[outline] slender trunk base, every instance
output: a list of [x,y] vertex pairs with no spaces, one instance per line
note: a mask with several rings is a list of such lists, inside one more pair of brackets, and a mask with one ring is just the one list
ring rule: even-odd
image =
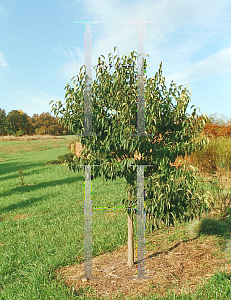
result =
[[133,234],[133,210],[130,218],[129,214],[128,217],[128,260],[127,265],[131,267],[134,266],[134,251]]

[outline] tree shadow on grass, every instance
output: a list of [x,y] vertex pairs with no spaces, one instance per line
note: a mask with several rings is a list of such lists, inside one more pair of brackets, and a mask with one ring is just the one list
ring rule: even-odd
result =
[[[25,165],[25,164],[18,163],[18,159],[17,162],[12,162],[12,160],[7,163],[0,163],[0,176],[1,179],[2,180],[12,179],[15,178],[19,178],[18,172],[16,170],[20,171],[20,165],[24,172],[30,169],[34,169],[40,167],[44,167],[45,164],[43,162],[37,163],[29,163]],[[17,172],[17,174],[11,175],[11,173],[14,173]],[[5,174],[9,174],[5,176],[1,176],[1,175]],[[32,173],[37,171],[33,170]],[[27,176],[29,174],[31,174],[27,172]]]
[[[37,202],[45,200],[45,199],[42,195],[41,197],[33,198],[28,199],[23,201],[17,202],[19,203],[12,204],[1,209],[0,210],[1,213],[9,213],[14,211],[15,210],[21,209],[32,205]],[[5,219],[4,215],[0,220],[4,220]],[[50,195],[49,196],[50,198]]]
[[[166,254],[171,251],[173,250],[183,243],[186,243],[195,240],[197,240],[199,236],[204,235],[208,235],[206,236],[212,235],[219,236],[224,238],[226,242],[230,240],[231,238],[231,218],[223,219],[216,220],[212,218],[203,218],[199,221],[200,220],[195,220],[195,222],[192,227],[192,231],[197,235],[195,238],[185,240],[177,243],[166,251],[157,252],[147,257],[148,258],[152,258],[157,256],[161,254]],[[226,245],[224,245],[222,251],[226,250]]]
[[[30,192],[36,191],[36,190],[44,188],[51,187],[58,185],[69,184],[75,183],[76,181],[80,181],[84,182],[84,180],[81,176],[77,176],[79,177],[56,180],[49,181],[47,182],[43,182],[36,185],[20,186],[19,186],[8,191],[4,192],[0,194],[0,197],[4,197],[12,195],[16,193],[20,195],[21,193]],[[34,203],[35,202],[39,201],[40,198],[44,199],[44,197],[39,197],[39,198],[22,201],[16,204],[13,204],[5,207],[1,209],[0,210],[1,213],[5,212],[9,212],[16,209],[21,208],[23,208]]]
[[[204,218],[198,223],[196,223],[194,228],[195,232],[199,235],[213,235],[224,238],[226,242],[230,240],[231,238],[231,218],[229,217],[227,218],[221,218],[217,220],[212,218]],[[223,250],[227,247],[226,246],[222,246]]]

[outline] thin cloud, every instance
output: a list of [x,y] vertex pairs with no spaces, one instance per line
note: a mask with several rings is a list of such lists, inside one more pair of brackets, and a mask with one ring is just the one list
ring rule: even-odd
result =
[[79,74],[79,70],[82,65],[85,64],[85,60],[84,53],[79,47],[74,47],[74,50],[70,50],[66,51],[60,46],[56,51],[59,51],[63,53],[65,57],[67,57],[69,61],[69,62],[61,66],[58,70],[58,75],[59,73],[62,77],[67,78],[70,80],[72,77]]
[[[148,62],[151,67],[148,71],[152,77],[156,71],[152,71],[152,67],[158,64],[162,61],[167,73],[172,73],[176,68],[180,69],[186,66],[190,67],[190,58],[198,51],[206,46],[208,42],[218,34],[218,36],[225,25],[225,21],[220,26],[220,13],[230,1],[228,0],[221,1],[211,0],[192,0],[188,1],[182,0],[168,0],[154,1],[150,0],[142,1],[135,1],[132,5],[128,2],[116,1],[112,2],[103,0],[99,3],[93,0],[86,0],[83,4],[86,13],[91,20],[100,21],[100,24],[92,24],[92,65],[97,63],[98,57],[102,54],[106,56],[108,62],[108,53],[113,53],[114,46],[118,46],[120,57],[128,51],[137,51],[136,24],[128,23],[128,21],[153,21],[153,24],[145,24],[145,53],[149,54]],[[78,54],[76,51],[62,50],[63,54],[68,58],[69,62],[60,67],[59,74],[65,78],[70,78],[79,73],[79,69],[85,62],[84,49],[78,48]],[[214,28],[213,33],[207,29],[210,24]],[[184,33],[177,40],[176,35],[180,31]],[[81,0],[75,0],[76,8],[79,4]],[[92,75],[94,76],[94,71],[92,66]]]
[[188,83],[192,82],[211,77],[217,75],[228,73],[231,73],[231,45],[230,47],[223,49],[216,53],[212,55],[211,55],[205,59],[200,61],[186,69],[182,71],[178,72],[166,77],[166,81],[172,80],[181,83]]
[[5,57],[0,50],[0,66],[1,66],[6,69],[8,66],[8,64]]
[[[57,95],[42,92],[38,91],[39,92],[33,92],[33,96],[32,96],[26,92],[16,91],[12,92],[6,93],[9,99],[18,99],[12,101],[14,108],[12,109],[20,109],[25,112],[30,116],[32,117],[33,113],[40,114],[43,112],[50,112],[51,115],[54,115],[51,112],[52,106],[48,104],[51,100],[55,100],[58,99]],[[26,104],[29,103],[31,104]]]
[[0,5],[0,17],[2,17],[9,16],[9,15],[6,10],[5,10],[1,4]]
[[[116,31],[122,33],[121,28],[125,26],[133,27],[127,23],[130,21],[153,21],[153,33],[159,38],[164,34],[175,31],[177,29],[182,26],[202,23],[206,24],[208,20],[212,20],[219,12],[223,8],[231,1],[227,0],[222,1],[212,0],[192,0],[188,1],[182,0],[176,0],[174,1],[170,0],[152,1],[154,0],[134,1],[131,6],[131,2],[115,1],[111,2],[106,0],[102,0],[99,4],[96,0],[87,0],[83,2],[79,0],[75,0],[78,6],[80,2],[85,5],[86,14],[90,15],[92,20],[99,20],[101,24],[107,24],[104,29],[104,34],[108,32],[111,36]],[[97,27],[101,25],[93,25]]]

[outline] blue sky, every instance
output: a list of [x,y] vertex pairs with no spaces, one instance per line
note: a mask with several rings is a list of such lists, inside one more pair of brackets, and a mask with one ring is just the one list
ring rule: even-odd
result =
[[[75,23],[75,21],[101,21],[97,24],[92,24],[92,57],[91,64],[96,65],[99,57],[102,53],[108,60],[108,54],[114,52],[114,46],[118,46],[120,57],[128,52],[137,51],[136,23],[127,23],[131,21],[154,21],[145,25],[145,53],[150,54],[146,61],[151,65],[147,69],[148,78],[154,76],[158,70],[161,60],[163,65],[163,74],[166,78],[167,88],[172,80],[178,84],[189,84],[192,92],[192,97],[187,110],[189,114],[193,112],[192,105],[200,108],[199,114],[219,114],[231,119],[231,0],[225,0],[142,0],[86,1],[72,0],[52,0],[46,1],[12,0],[0,1],[0,108],[5,109],[6,113],[14,109],[20,109],[31,116],[35,113],[51,112],[50,100],[60,100],[64,103],[65,92],[64,88],[74,75],[79,74],[80,67],[85,64],[84,47],[84,24]],[[92,79],[95,79],[95,71],[92,65]]]

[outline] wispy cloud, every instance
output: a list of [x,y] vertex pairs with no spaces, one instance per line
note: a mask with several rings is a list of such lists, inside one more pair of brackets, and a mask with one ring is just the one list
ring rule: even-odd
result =
[[58,74],[59,74],[64,78],[69,80],[74,76],[79,74],[79,70],[81,66],[85,64],[85,60],[84,53],[79,47],[74,47],[73,50],[64,50],[61,46],[57,49],[54,49],[54,51],[59,51],[64,54],[64,56],[70,61],[65,64],[61,66],[58,70]]
[[49,105],[50,100],[55,100],[59,99],[57,95],[41,92],[39,91],[31,93],[19,91],[15,91],[13,92],[6,93],[6,95],[11,103],[13,103],[14,109],[20,109],[25,112],[30,116],[32,117],[33,113],[40,114],[43,112],[50,112],[51,115],[53,115],[51,112],[51,105]]
[[[224,10],[225,6],[230,3],[230,0],[219,1],[215,0],[191,0],[187,1],[183,0],[161,0],[156,1],[150,0],[138,1],[134,1],[132,5],[129,2],[101,0],[99,4],[96,0],[86,0],[84,3],[79,0],[73,0],[77,8],[80,3],[84,5],[86,13],[90,20],[100,21],[100,24],[92,24],[92,64],[96,64],[98,57],[102,54],[107,57],[110,52],[113,53],[114,46],[118,46],[120,56],[128,51],[137,50],[136,29],[136,25],[128,23],[128,21],[153,21],[153,24],[145,24],[145,52],[150,55],[148,61],[151,67],[148,71],[152,77],[157,70],[151,72],[152,67],[154,68],[160,61],[164,62],[165,71],[169,74],[186,66],[190,68],[191,62],[190,58],[198,51],[204,48],[211,39],[221,32],[221,26],[225,26],[225,22],[220,25],[220,12]],[[79,73],[79,68],[85,63],[84,50],[76,47],[75,51],[71,50],[62,50],[64,55],[69,61],[61,67],[59,71],[62,76],[66,78],[70,78]],[[212,33],[207,29],[211,25],[214,29]],[[95,72],[92,67],[92,74],[94,77]]]
[[175,81],[179,83],[188,83],[196,81],[220,74],[231,73],[231,45],[230,47],[223,49],[216,53],[200,61],[186,69],[175,73],[170,76],[166,76],[166,82],[171,80]]
[[9,68],[8,67],[8,64],[5,57],[0,50],[0,66],[1,66],[5,69]]
[[8,12],[4,9],[2,5],[0,3],[0,17],[2,17],[9,16]]

